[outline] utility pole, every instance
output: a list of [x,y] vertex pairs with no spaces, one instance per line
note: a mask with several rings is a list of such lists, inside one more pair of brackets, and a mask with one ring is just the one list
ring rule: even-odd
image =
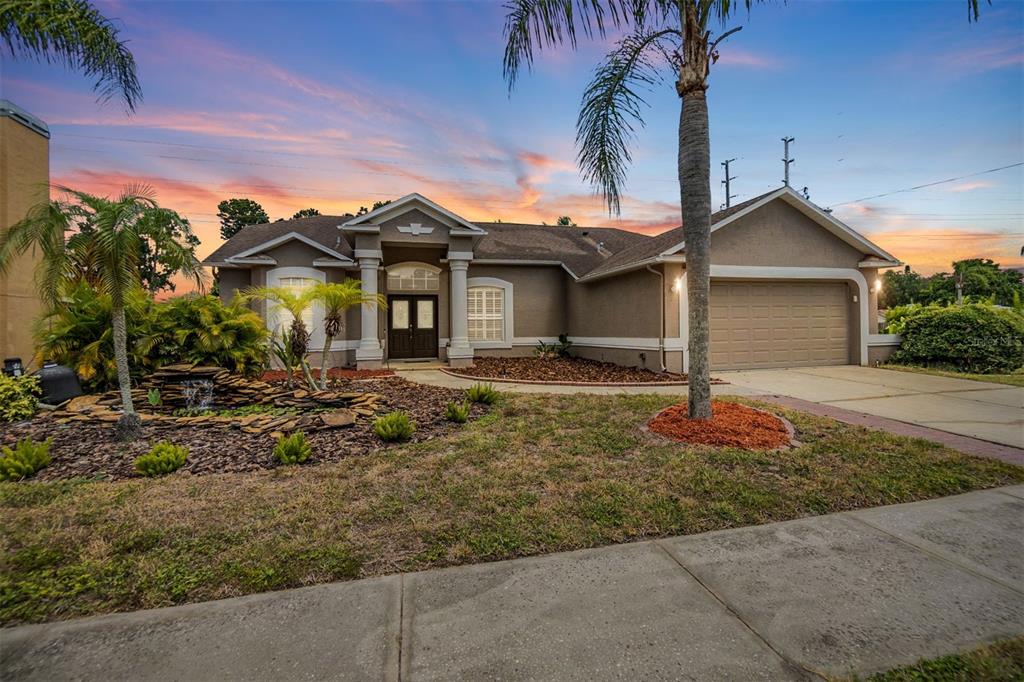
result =
[[790,137],[785,137],[781,139],[784,143],[784,158],[782,159],[784,163],[784,171],[785,175],[784,180],[784,185],[788,187],[790,184],[790,165],[796,160],[790,157],[789,147],[790,143],[794,142],[796,138]]
[[736,197],[735,195],[731,195],[731,187],[730,182],[737,178],[734,176],[730,176],[730,163],[736,161],[734,157],[733,159],[729,159],[721,163],[724,168],[725,174],[725,178],[722,182],[725,188],[725,201],[724,208],[729,208],[731,205],[731,199]]

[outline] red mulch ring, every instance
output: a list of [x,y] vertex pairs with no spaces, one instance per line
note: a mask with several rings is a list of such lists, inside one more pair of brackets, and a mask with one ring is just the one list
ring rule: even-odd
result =
[[653,418],[648,424],[651,431],[676,441],[694,444],[735,447],[752,450],[769,450],[787,446],[791,443],[792,437],[783,420],[769,413],[736,403],[721,401],[712,401],[712,420],[689,420],[687,403],[670,406]]
[[[379,377],[394,376],[393,370],[361,370],[337,368],[329,368],[327,372],[329,379],[341,379],[345,380],[360,379],[366,379]],[[268,370],[263,373],[261,380],[265,382],[279,382],[286,380],[286,372],[283,370]],[[310,371],[314,378],[319,379],[320,373],[319,368],[314,368]],[[304,383],[300,372],[296,371],[297,382],[300,384]]]
[[633,383],[686,382],[685,374],[657,373],[647,369],[623,366],[577,357],[553,358],[523,357],[476,357],[473,366],[456,370],[454,374],[490,379],[517,381],[538,381],[562,383]]

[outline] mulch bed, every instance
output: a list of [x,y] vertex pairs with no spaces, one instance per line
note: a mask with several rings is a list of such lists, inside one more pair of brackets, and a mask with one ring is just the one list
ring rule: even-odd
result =
[[[0,433],[0,445],[11,445],[25,436],[41,441],[52,436],[51,464],[35,475],[36,480],[51,480],[84,477],[114,480],[140,477],[134,471],[133,462],[136,457],[148,451],[155,442],[163,440],[188,447],[190,451],[186,462],[180,471],[198,475],[271,469],[279,466],[271,455],[275,440],[267,434],[246,433],[231,425],[211,425],[199,427],[191,425],[171,426],[143,422],[143,437],[128,445],[115,440],[113,424],[77,422],[58,424],[50,414],[42,413],[31,420],[5,425]],[[460,390],[414,384],[396,376],[364,380],[333,380],[328,382],[330,390],[378,393],[383,396],[381,413],[399,410],[406,411],[417,426],[411,442],[429,440],[456,430],[462,426],[443,419],[447,402],[464,400],[464,391]],[[353,426],[308,433],[307,437],[314,454],[304,465],[338,461],[388,447],[373,432],[371,418],[360,418]],[[470,418],[480,417],[488,408],[474,404]]]
[[[365,379],[390,376],[394,376],[394,371],[384,369],[376,370],[362,370],[338,368],[328,368],[327,375],[329,379],[337,379],[341,380],[350,379]],[[268,370],[263,373],[261,380],[267,382],[281,382],[286,380],[286,372],[283,370]],[[318,368],[312,368],[311,373],[314,378],[319,380],[320,372]],[[296,372],[296,376],[299,384],[303,383],[301,373]]]
[[785,447],[791,444],[792,436],[784,421],[775,415],[740,404],[722,401],[712,401],[712,420],[689,420],[687,403],[670,406],[653,418],[647,425],[651,431],[676,441],[691,444],[735,447],[752,450],[769,450]]
[[581,383],[610,384],[653,383],[686,383],[686,374],[657,373],[647,369],[623,366],[579,357],[553,358],[520,357],[516,358],[492,357],[479,357],[474,360],[474,366],[455,370],[451,374],[476,378],[512,381],[534,381],[567,384]]

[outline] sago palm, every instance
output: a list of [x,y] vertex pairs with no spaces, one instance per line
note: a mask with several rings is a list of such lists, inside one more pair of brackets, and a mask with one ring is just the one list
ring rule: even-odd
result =
[[320,388],[326,391],[329,352],[333,339],[341,335],[346,311],[355,306],[362,305],[386,308],[386,298],[380,294],[370,294],[362,291],[360,281],[348,279],[338,283],[317,283],[311,290],[312,299],[322,306],[324,314],[325,343],[322,353],[320,373]]
[[[276,353],[285,366],[288,387],[293,387],[294,364],[299,364],[307,382],[313,391],[317,388],[305,359],[308,352],[310,333],[306,326],[302,316],[314,303],[313,288],[299,289],[280,286],[260,286],[246,288],[240,295],[243,301],[263,300],[274,306],[267,313],[287,313],[291,320],[287,330],[279,328],[271,330],[272,335],[280,337],[280,341],[288,345],[285,354]],[[293,359],[286,362],[285,357]]]
[[50,62],[58,62],[96,79],[94,89],[99,95],[101,101],[107,101],[116,96],[121,96],[128,111],[133,111],[142,97],[141,88],[137,78],[135,61],[124,40],[119,40],[119,30],[86,0],[0,0],[0,41],[14,57],[29,57]]
[[[511,91],[521,70],[532,66],[535,50],[558,47],[566,43],[575,49],[579,36],[602,39],[612,30],[625,33],[597,70],[585,91],[577,122],[577,161],[583,176],[604,195],[610,212],[618,213],[637,126],[643,126],[642,108],[645,104],[642,91],[664,83],[667,75],[681,101],[679,124],[677,168],[685,246],[689,311],[689,372],[688,405],[690,418],[706,419],[711,417],[709,349],[710,251],[710,144],[706,93],[710,68],[717,60],[719,43],[741,28],[729,28],[727,23],[738,11],[762,0],[512,0],[506,3],[504,75]],[[979,0],[967,0],[970,21],[978,18]],[[711,31],[713,23],[720,27],[718,34]]]
[[[15,257],[32,248],[38,248],[43,256],[37,272],[37,284],[44,300],[52,306],[61,306],[60,294],[78,275],[82,255],[87,253],[95,268],[91,282],[101,293],[110,296],[114,353],[124,413],[118,423],[119,436],[127,440],[138,436],[140,425],[131,397],[125,309],[127,300],[140,286],[139,262],[142,242],[147,240],[159,251],[168,267],[201,284],[203,279],[201,268],[191,249],[179,243],[171,236],[177,223],[184,220],[174,212],[159,207],[151,190],[144,187],[129,187],[115,200],[61,187],[60,191],[68,200],[52,200],[33,207],[25,218],[0,234],[0,274],[5,273]],[[83,232],[77,228],[87,224],[90,230]]]

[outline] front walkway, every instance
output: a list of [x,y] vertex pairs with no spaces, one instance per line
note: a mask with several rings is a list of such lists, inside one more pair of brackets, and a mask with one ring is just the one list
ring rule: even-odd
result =
[[793,680],[869,673],[1024,633],[1024,485],[935,500],[604,548],[341,583],[186,606],[0,630],[0,677],[6,680],[293,680],[604,679]]

